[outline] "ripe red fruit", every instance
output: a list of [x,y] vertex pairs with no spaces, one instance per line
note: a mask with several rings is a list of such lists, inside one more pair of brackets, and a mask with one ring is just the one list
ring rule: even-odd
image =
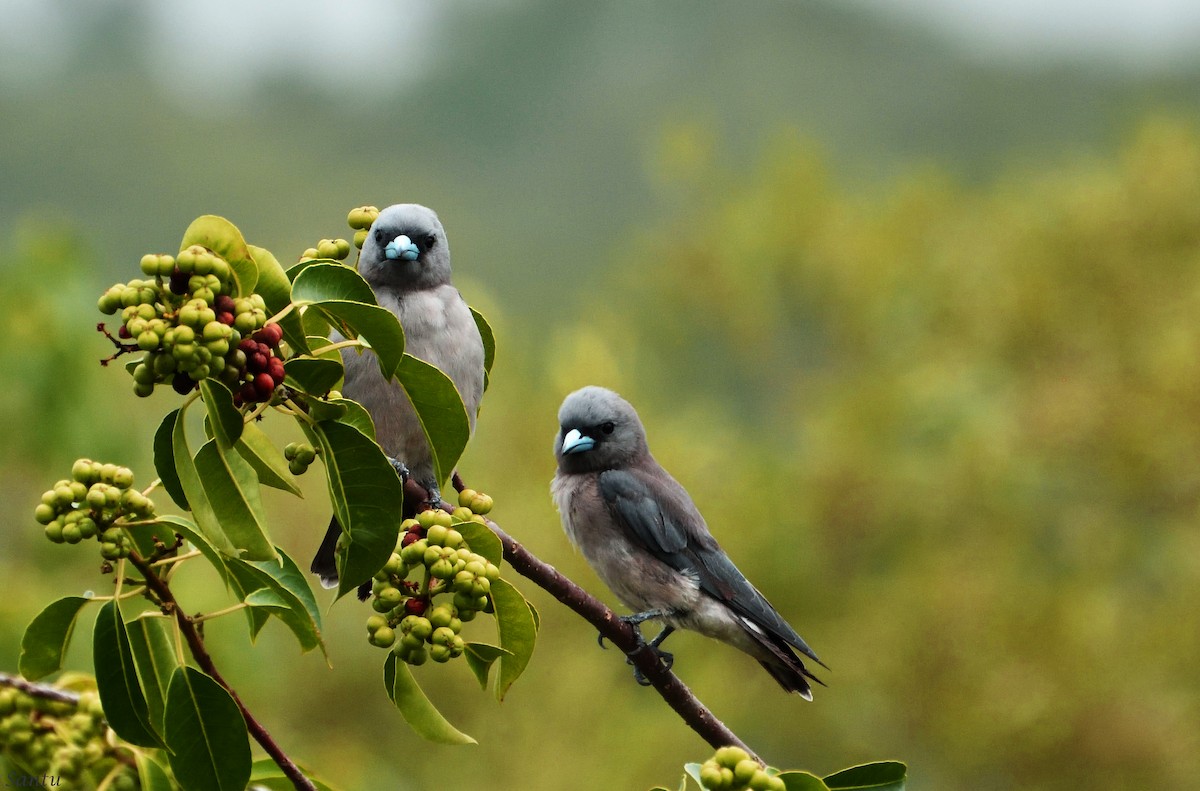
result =
[[256,332],[252,337],[256,340],[261,342],[272,348],[277,347],[283,336],[282,328],[277,324],[268,324]]
[[422,537],[415,531],[410,531],[405,533],[401,541],[401,546],[406,547],[419,540]]
[[232,297],[226,295],[222,295],[216,298],[213,307],[218,313],[228,313],[232,316],[235,311],[235,303]]
[[120,338],[127,339],[131,338],[131,334],[126,326],[122,325],[118,331],[118,335]]
[[249,355],[257,351],[257,344],[252,339],[247,338],[240,341],[237,348],[247,355]]
[[285,371],[283,363],[279,358],[271,357],[268,362],[267,372],[277,385],[283,383],[285,376]]
[[270,398],[276,386],[274,381],[267,373],[259,373],[254,378],[252,383],[260,401],[264,401]]
[[405,601],[405,610],[407,614],[421,616],[427,610],[428,602],[420,598],[411,598]]
[[249,355],[247,363],[247,367],[250,372],[258,374],[266,373],[268,362],[267,356],[257,351]]
[[247,382],[240,388],[237,394],[244,403],[253,403],[259,401],[256,388],[252,382]]
[[235,319],[233,312],[223,311],[218,313],[217,312],[216,320],[221,323],[228,326],[233,326]]

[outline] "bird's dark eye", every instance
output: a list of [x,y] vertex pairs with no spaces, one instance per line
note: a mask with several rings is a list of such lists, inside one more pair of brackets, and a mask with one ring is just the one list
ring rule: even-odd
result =
[[381,229],[376,229],[374,232],[374,237],[377,244],[382,244],[383,240],[383,233]]
[[432,249],[435,245],[437,240],[437,236],[433,233],[426,235],[424,240],[426,249]]
[[599,427],[604,434],[608,435],[613,433],[615,426],[613,422],[605,422]]

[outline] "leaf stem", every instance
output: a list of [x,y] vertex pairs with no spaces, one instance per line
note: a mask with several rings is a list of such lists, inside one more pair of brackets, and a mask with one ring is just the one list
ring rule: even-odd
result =
[[295,302],[289,302],[289,304],[269,318],[267,319],[266,324],[277,323],[298,307]]
[[167,566],[173,564],[199,556],[202,554],[199,550],[193,550],[183,554],[166,558],[151,562],[149,565],[153,567]]
[[248,606],[244,601],[223,609],[191,617],[192,623],[198,623],[219,617],[242,610]]
[[364,345],[359,339],[349,339],[329,344],[312,351],[310,356],[319,357],[325,353],[343,348],[353,347],[354,346],[363,347]]

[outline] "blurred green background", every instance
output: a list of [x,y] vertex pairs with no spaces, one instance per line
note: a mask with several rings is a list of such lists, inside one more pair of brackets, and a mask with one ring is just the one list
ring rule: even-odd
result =
[[[7,3],[0,69],[0,301],[4,499],[0,507],[0,669],[15,670],[22,628],[50,599],[104,585],[92,555],[44,542],[30,514],[40,492],[81,455],[124,463],[151,479],[149,439],[174,396],[136,400],[123,372],[101,369],[94,299],[109,283],[134,277],[141,253],[172,250],[195,215],[221,213],[286,263],[319,238],[349,234],[342,218],[353,205],[417,201],[437,208],[452,239],[458,285],[493,322],[501,346],[478,432],[460,468],[468,482],[496,497],[495,518],[533,551],[615,605],[563,536],[548,495],[556,408],[566,392],[590,382],[615,387],[639,406],[657,456],[690,490],[729,553],[832,667],[811,705],[784,695],[751,659],[688,634],[672,637],[678,673],[719,716],[772,764],[824,773],[873,758],[908,761],[914,789],[1191,788],[1200,774],[1200,531],[1200,75],[1195,26],[1165,24],[1164,48],[1020,36],[983,45],[934,2],[880,9],[870,2],[600,3],[536,0],[495,5],[361,2],[335,12],[300,2],[289,12],[248,11],[233,3]],[[274,623],[252,649],[238,617],[207,624],[219,665],[289,751],[341,789],[640,788],[677,782],[682,764],[710,753],[652,692],[636,687],[619,653],[597,649],[592,628],[525,583],[544,623],[530,671],[498,706],[458,664],[417,671],[433,698],[480,746],[447,749],[415,738],[382,694],[381,653],[365,644],[366,609],[346,600],[326,613],[331,668]],[[277,541],[306,561],[329,519],[321,481],[310,474],[304,502],[267,493]],[[216,576],[191,573],[179,594],[197,612],[227,603]],[[71,665],[87,667],[87,645],[79,640]]]

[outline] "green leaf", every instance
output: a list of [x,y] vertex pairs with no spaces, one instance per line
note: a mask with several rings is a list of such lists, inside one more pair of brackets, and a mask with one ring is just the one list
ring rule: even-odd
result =
[[[294,785],[286,776],[277,764],[271,758],[264,758],[255,761],[252,767],[250,782],[253,787],[267,789],[271,791],[293,791]],[[330,786],[312,777],[309,772],[301,767],[303,772],[319,791],[334,791]]]
[[230,569],[249,592],[242,599],[253,608],[262,608],[279,618],[295,635],[305,652],[317,647],[325,648],[321,635],[320,612],[305,575],[287,554],[279,551],[281,562],[268,561],[258,562],[229,560]]
[[157,762],[146,753],[141,751],[136,751],[134,755],[136,763],[140,787],[141,791],[176,791],[176,787],[172,782],[166,770]]
[[491,584],[491,594],[501,646],[512,656],[502,656],[499,661],[500,668],[495,691],[497,700],[502,700],[510,687],[526,668],[535,646],[537,627],[530,605],[519,591],[504,579],[498,579]]
[[369,285],[352,269],[341,264],[315,263],[308,266],[296,275],[292,285],[292,298],[295,304],[309,306],[316,309],[335,325],[343,329],[347,337],[360,337],[367,341],[376,355],[385,379],[391,379],[401,364],[405,345],[404,332],[396,316],[386,309],[379,306]]
[[207,410],[209,422],[215,439],[222,450],[229,450],[242,435],[244,423],[242,415],[234,405],[232,393],[225,385],[211,378],[206,378],[200,382],[200,390]]
[[352,426],[337,421],[321,421],[311,428],[313,436],[320,445],[334,514],[350,538],[340,570],[339,597],[355,589],[374,575],[388,560],[394,550],[399,530],[403,492],[399,476],[377,444]]
[[343,377],[343,367],[341,361],[321,358],[302,358],[289,359],[284,365],[288,383],[293,387],[309,394],[320,395],[327,393],[334,388]]
[[244,425],[242,434],[235,446],[238,452],[254,470],[260,483],[278,489],[289,492],[299,497],[304,497],[297,481],[290,471],[288,463],[274,443],[259,427],[252,422]]
[[470,669],[480,683],[481,688],[486,690],[490,670],[493,663],[502,656],[511,656],[511,652],[500,647],[484,643],[474,642],[468,642],[465,646],[464,656]]
[[474,521],[467,521],[453,525],[463,537],[472,551],[482,556],[495,565],[500,566],[503,560],[503,548],[501,540],[488,526]]
[[831,790],[844,789],[871,789],[875,791],[904,791],[906,776],[906,764],[896,761],[882,761],[850,767],[825,777],[824,782]]
[[130,643],[116,601],[108,601],[100,610],[93,632],[93,660],[99,694],[106,719],[118,736],[133,744],[145,747],[158,747],[162,743],[151,727],[147,702],[141,687]]
[[135,662],[147,702],[150,722],[156,732],[164,733],[164,713],[167,689],[173,672],[180,664],[175,644],[175,634],[172,619],[159,613],[144,613],[125,624]]
[[495,359],[496,343],[493,331],[490,325],[482,314],[473,308],[469,308],[480,334],[483,344],[485,356],[484,363],[485,371],[484,390],[486,391],[490,383],[490,373]]
[[[249,244],[248,249],[256,263],[259,275],[256,291],[262,296],[272,317],[285,309],[291,301],[291,283],[275,256],[265,249]],[[284,338],[295,352],[303,354],[310,353],[300,315],[295,310],[278,321],[284,334]]]
[[189,505],[177,471],[173,451],[173,432],[181,410],[177,409],[166,415],[156,432],[153,443],[153,454],[156,473],[160,479],[163,487],[177,506],[188,511]]
[[236,556],[238,551],[231,540],[225,533],[220,520],[213,508],[188,445],[185,427],[185,408],[181,408],[174,413],[176,417],[172,433],[172,456],[181,486],[186,495],[185,502],[194,515],[196,524],[207,540],[213,547],[226,556]]
[[407,663],[398,660],[394,653],[389,652],[384,666],[384,677],[389,696],[414,731],[423,738],[434,742],[453,745],[478,743],[472,737],[455,729],[432,704],[411,674]]
[[338,414],[330,419],[350,426],[374,441],[376,436],[374,424],[372,418],[363,406],[355,401],[343,398],[326,401],[315,400],[310,402],[313,408],[313,417],[318,420],[325,420],[325,417],[318,417],[318,410],[331,407],[337,409]]
[[276,551],[267,534],[267,526],[256,472],[236,451],[223,451],[216,440],[210,440],[196,453],[195,466],[219,529],[237,549],[241,557],[248,560],[275,559]]
[[699,776],[701,765],[700,763],[691,762],[684,765],[685,775],[691,777],[699,785],[703,788]]
[[470,424],[460,395],[450,378],[438,368],[406,353],[396,374],[421,422],[431,449],[438,482],[442,485],[454,469],[465,448],[470,436]]
[[234,296],[247,296],[254,292],[258,279],[258,267],[249,250],[239,229],[223,217],[212,215],[205,215],[196,219],[186,230],[180,247],[181,251],[194,244],[200,245],[218,254],[229,263],[235,277],[237,288]]
[[22,639],[18,667],[20,674],[32,682],[60,670],[80,611],[91,600],[81,597],[66,597],[53,602],[40,612],[27,627]]
[[228,692],[210,677],[196,669],[184,666],[175,670],[168,687],[166,717],[166,740],[171,766],[178,781],[185,791],[244,791],[250,776],[252,761],[246,724],[235,702]]
[[787,791],[829,791],[829,787],[818,777],[810,773],[801,771],[787,771],[777,775],[784,783]]

